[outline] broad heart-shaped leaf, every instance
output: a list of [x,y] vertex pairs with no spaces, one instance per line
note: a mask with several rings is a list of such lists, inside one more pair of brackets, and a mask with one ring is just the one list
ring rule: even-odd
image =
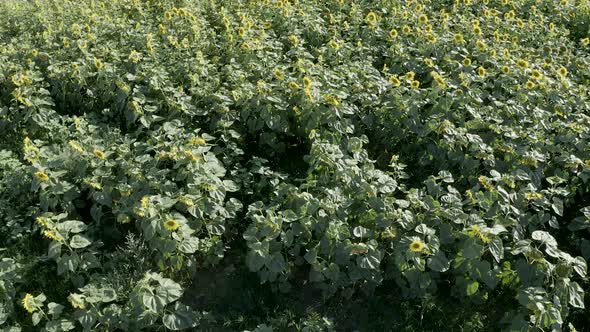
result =
[[554,197],[552,200],[553,202],[551,206],[555,213],[560,216],[563,216],[564,208],[563,202],[561,199]]
[[82,235],[76,234],[71,238],[70,242],[70,246],[75,249],[85,248],[85,247],[89,246],[92,242]]
[[537,230],[532,233],[532,238],[535,240],[543,242],[548,245],[551,246],[555,247],[557,246],[557,242],[554,237],[550,234],[548,232],[544,231]]
[[188,306],[180,305],[176,305],[173,313],[164,315],[162,319],[163,325],[167,328],[171,330],[181,330],[196,326],[198,321],[198,317]]
[[577,282],[570,282],[568,286],[569,299],[569,303],[574,307],[583,309],[585,308],[584,303],[584,291],[579,285]]
[[255,272],[259,271],[264,265],[266,260],[264,256],[261,255],[257,252],[252,250],[248,252],[246,259],[246,265],[249,267],[250,271]]
[[142,301],[145,307],[146,307],[153,312],[158,313],[162,311],[165,307],[167,303],[165,294],[158,294],[151,290],[150,291],[145,292],[142,297]]
[[269,260],[267,260],[265,264],[269,271],[276,273],[281,273],[283,270],[285,266],[285,262],[284,258],[280,252],[277,252],[272,255]]
[[587,265],[585,260],[581,257],[576,257],[573,262],[573,267],[576,272],[579,275],[583,278],[587,277],[586,276],[587,270]]
[[87,229],[87,225],[81,221],[73,220],[68,220],[59,224],[58,227],[61,230],[72,233],[79,233]]
[[428,267],[434,271],[443,272],[447,271],[449,267],[449,261],[445,255],[443,251],[438,251],[435,255],[429,258],[428,259]]
[[502,239],[498,237],[494,237],[496,238],[493,238],[489,246],[489,249],[491,253],[495,260],[499,263],[504,256],[504,249]]
[[381,257],[378,251],[374,250],[372,250],[366,255],[361,257],[357,257],[357,263],[361,268],[365,269],[369,269],[378,270],[380,266]]
[[160,286],[156,289],[156,293],[164,298],[166,304],[172,303],[181,297],[183,293],[182,287],[171,279],[166,278],[162,278],[159,282],[160,282]]
[[75,329],[75,324],[71,321],[66,319],[62,319],[60,320],[56,320],[48,321],[45,326],[45,330],[48,332],[60,332],[69,331]]
[[191,238],[186,238],[182,240],[178,247],[178,248],[181,252],[191,254],[196,252],[198,248],[199,243],[199,239],[195,237],[189,237]]
[[54,319],[58,317],[62,312],[64,308],[64,306],[60,304],[52,302],[49,302],[47,306],[48,308],[47,313],[53,316]]
[[41,312],[37,311],[32,314],[32,318],[31,316],[33,326],[37,326],[41,320],[43,316],[42,316]]

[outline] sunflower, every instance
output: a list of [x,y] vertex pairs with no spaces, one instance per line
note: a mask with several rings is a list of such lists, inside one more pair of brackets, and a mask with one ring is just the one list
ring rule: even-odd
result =
[[414,80],[415,76],[415,72],[411,71],[407,73],[406,74],[406,78],[409,80]]
[[517,64],[518,67],[522,69],[525,69],[529,67],[529,63],[525,60],[523,59],[519,59],[516,64]]
[[34,174],[37,179],[42,182],[46,182],[50,179],[49,178],[48,174],[42,171],[38,171],[34,173]]
[[402,32],[405,34],[410,34],[412,30],[410,26],[406,25],[404,27],[403,25]]
[[423,251],[425,246],[424,242],[423,242],[419,240],[414,240],[410,243],[409,248],[410,252],[414,252],[418,253]]
[[22,300],[22,304],[26,311],[30,313],[33,313],[36,309],[34,302],[34,298],[32,294],[26,293],[24,298]]
[[428,16],[424,14],[421,14],[418,18],[418,22],[422,24],[424,24],[428,22]]
[[178,229],[180,226],[180,224],[174,219],[169,219],[164,222],[164,228],[165,228],[170,231],[174,231]]
[[590,44],[590,37],[585,37],[587,38],[581,39],[581,44],[584,46],[586,46]]
[[482,33],[482,31],[480,27],[478,26],[473,26],[472,30],[474,34],[475,33],[477,35],[483,34]]
[[486,45],[484,41],[480,40],[477,40],[476,43],[477,48],[482,51],[484,51],[486,49]]
[[78,309],[85,309],[85,304],[83,296],[79,294],[75,294],[71,293],[67,298],[73,308]]
[[501,70],[503,72],[501,73],[508,74],[510,72],[510,68],[507,66],[503,66]]
[[283,71],[279,69],[274,69],[273,72],[274,77],[279,80],[283,80],[285,76]]
[[463,61],[464,66],[468,67],[468,65],[469,67],[472,63],[471,59],[467,58],[466,57]]
[[479,76],[483,78],[484,77],[486,76],[486,72],[485,68],[480,66],[479,68],[478,66],[477,72]]
[[401,86],[400,85],[401,83],[399,79],[393,75],[392,74],[389,78],[389,82],[395,87]]
[[294,90],[298,90],[300,88],[299,84],[296,83],[296,82],[291,81],[288,85],[290,89]]
[[455,43],[460,44],[465,42],[463,35],[461,33],[457,33],[455,34],[454,34],[453,38],[455,42]]
[[332,39],[328,44],[328,46],[334,49],[335,49],[339,48],[339,44],[336,40]]
[[389,37],[392,39],[395,39],[398,35],[398,31],[396,29],[392,29],[389,33]]
[[568,72],[566,68],[564,67],[562,67],[558,69],[557,72],[559,76],[563,77],[567,76]]
[[366,17],[366,21],[368,25],[372,27],[373,25],[374,27],[377,22],[377,17],[376,13],[373,12],[369,12]]
[[531,73],[531,77],[536,80],[540,80],[543,76],[541,72],[537,69],[533,69]]
[[535,83],[529,80],[528,80],[525,85],[526,88],[529,89],[533,89],[535,87]]
[[73,140],[70,140],[68,143],[73,149],[79,152],[83,152],[84,150],[82,146],[80,144]]
[[420,82],[416,80],[414,80],[410,83],[412,88],[417,88],[415,89],[419,88],[420,84]]
[[106,159],[106,154],[102,151],[98,149],[95,149],[93,152],[95,156],[102,160]]
[[330,96],[326,96],[325,99],[326,103],[330,104],[331,105],[336,107],[340,105],[340,102],[337,97],[336,97],[332,95],[328,95]]
[[307,89],[311,88],[312,82],[311,78],[310,78],[306,76],[303,80],[304,88]]

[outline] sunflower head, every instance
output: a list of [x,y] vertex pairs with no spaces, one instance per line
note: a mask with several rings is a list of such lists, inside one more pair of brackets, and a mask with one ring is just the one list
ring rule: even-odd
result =
[[393,75],[392,74],[389,78],[389,82],[395,87],[401,86],[400,85],[401,83],[399,79]]
[[557,72],[559,76],[563,77],[567,76],[568,72],[566,68],[564,67],[560,67],[562,68],[559,68]]
[[540,80],[541,79],[543,75],[542,74],[538,69],[533,69],[531,73],[531,77],[536,80]]
[[406,78],[409,80],[414,80],[415,76],[415,72],[411,71],[407,73],[406,74]]
[[415,253],[421,252],[423,251],[425,246],[424,242],[423,242],[419,240],[414,240],[410,243],[409,248],[409,250],[412,252],[417,252]]
[[398,35],[398,31],[396,29],[392,29],[389,33],[389,37],[392,39],[395,39]]
[[525,87],[528,89],[533,89],[535,87],[535,83],[529,80],[529,81],[526,82]]
[[304,88],[307,89],[311,88],[312,82],[311,78],[310,78],[306,76],[303,80]]
[[73,308],[78,309],[85,309],[85,304],[83,296],[79,294],[75,294],[71,293],[67,298]]
[[174,231],[178,229],[180,226],[180,224],[174,219],[167,219],[164,223],[164,228],[165,228],[170,231]]
[[404,27],[403,25],[402,32],[405,34],[410,34],[412,30],[410,26],[406,25]]
[[419,23],[424,24],[428,22],[428,16],[424,14],[421,14],[418,18]]
[[46,182],[49,181],[49,177],[48,174],[42,171],[38,171],[34,173],[34,174],[37,179],[42,182]]
[[464,66],[468,67],[468,65],[469,67],[472,63],[471,59],[467,58],[466,57],[463,61]]
[[480,77],[484,77],[486,76],[486,72],[485,68],[480,66],[479,68],[478,66],[477,72]]
[[453,37],[453,38],[455,42],[455,43],[460,44],[464,42],[465,42],[463,35],[460,33],[456,33]]
[[37,309],[34,302],[34,298],[32,294],[26,293],[24,298],[22,300],[22,304],[25,309],[28,313],[32,313]]
[[518,67],[522,69],[525,69],[529,67],[529,63],[525,60],[523,59],[519,59],[516,64],[517,64]]
[[369,26],[374,26],[376,24],[377,20],[377,14],[373,12],[369,12],[366,17],[366,21]]
[[501,73],[508,74],[510,72],[510,68],[507,66],[503,66],[501,70],[503,72]]
[[93,152],[95,156],[102,160],[106,159],[106,154],[101,150],[97,149],[96,148]]
[[416,89],[419,88],[420,84],[420,82],[416,80],[414,80],[410,83],[411,85],[411,87]]

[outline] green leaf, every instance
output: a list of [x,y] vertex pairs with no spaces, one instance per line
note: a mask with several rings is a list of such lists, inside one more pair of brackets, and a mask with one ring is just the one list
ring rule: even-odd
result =
[[64,308],[64,306],[60,304],[52,302],[51,302],[47,304],[48,308],[47,313],[53,316],[53,319],[57,318],[62,312]]
[[569,299],[569,303],[574,307],[578,308],[583,309],[585,308],[584,303],[584,291],[579,285],[577,282],[570,282],[568,286]]
[[186,329],[197,326],[197,317],[193,311],[187,306],[183,306],[177,305],[173,313],[164,315],[162,319],[163,325],[167,328],[174,331]]
[[429,268],[435,271],[442,272],[444,272],[448,270],[450,263],[446,256],[445,256],[444,252],[440,251],[438,251],[435,255],[429,258],[428,257],[428,262],[427,264]]
[[479,283],[477,281],[473,281],[473,282],[467,284],[466,292],[468,296],[471,296],[478,292],[479,287]]
[[272,272],[277,273],[281,273],[283,270],[285,266],[285,261],[281,253],[279,252],[274,254],[273,254],[270,259],[266,263],[267,268]]
[[73,249],[77,249],[84,248],[92,244],[92,242],[85,237],[77,234],[72,237],[70,241],[70,245]]
[[584,278],[586,277],[587,269],[587,265],[585,260],[584,259],[584,258],[578,256],[578,257],[575,258],[573,262],[573,267],[576,272],[580,277]]
[[74,233],[79,233],[84,231],[87,229],[87,225],[81,221],[73,220],[68,220],[59,224],[58,228],[67,232]]
[[564,208],[563,202],[561,199],[554,197],[553,198],[551,207],[556,214],[560,216],[563,216]]
[[493,238],[489,246],[489,248],[490,252],[496,261],[496,262],[500,263],[501,260],[504,256],[504,249],[502,239],[498,237],[494,237],[496,238]]
[[540,241],[550,246],[556,247],[557,246],[557,242],[553,236],[548,233],[549,232],[537,230],[532,233],[532,238],[535,240]]

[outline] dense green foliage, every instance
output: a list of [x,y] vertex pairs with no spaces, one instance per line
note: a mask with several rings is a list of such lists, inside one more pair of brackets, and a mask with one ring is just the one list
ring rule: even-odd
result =
[[583,294],[589,290],[586,261],[590,258],[590,6],[583,0],[476,0],[444,1],[342,0],[190,1],[186,0],[26,1],[0,1],[0,327],[1,331],[222,330],[294,330],[571,331],[590,324]]

